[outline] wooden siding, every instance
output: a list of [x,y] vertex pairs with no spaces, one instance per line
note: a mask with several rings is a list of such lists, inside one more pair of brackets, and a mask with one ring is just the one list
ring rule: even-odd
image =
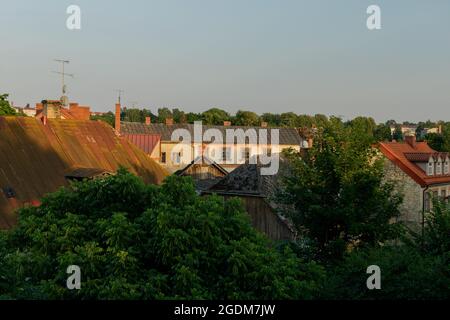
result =
[[[273,210],[262,197],[250,197],[240,196],[239,198],[243,201],[246,211],[250,216],[253,227],[259,231],[267,235],[271,240],[292,240],[296,237],[288,226]],[[231,197],[229,196],[225,196],[225,200]]]

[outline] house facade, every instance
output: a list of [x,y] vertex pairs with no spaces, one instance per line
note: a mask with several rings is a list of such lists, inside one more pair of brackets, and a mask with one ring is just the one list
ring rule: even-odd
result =
[[398,191],[403,194],[403,202],[401,206],[401,215],[400,220],[404,222],[409,226],[416,229],[423,226],[425,214],[431,209],[433,196],[435,198],[448,199],[450,194],[450,157],[449,153],[443,152],[438,152],[429,147],[426,142],[417,142],[415,136],[406,136],[404,142],[380,142],[379,148],[385,158],[385,178],[394,183]]
[[[175,172],[184,168],[200,156],[205,156],[217,163],[230,172],[250,159],[255,156],[268,155],[281,152],[286,149],[291,149],[299,151],[303,148],[308,148],[311,140],[302,137],[298,129],[292,128],[269,128],[263,122],[261,126],[233,126],[227,120],[222,126],[212,125],[190,124],[186,123],[178,124],[174,123],[172,119],[167,119],[165,123],[151,123],[148,117],[145,123],[129,122],[120,121],[120,104],[116,109],[116,129],[120,135],[128,138],[141,148],[145,144],[153,146],[146,149],[147,154],[170,172]],[[180,149],[180,140],[188,145]],[[223,138],[219,143],[216,139],[217,135]],[[185,136],[190,137],[190,141],[186,143]],[[142,142],[150,139],[154,142]]]

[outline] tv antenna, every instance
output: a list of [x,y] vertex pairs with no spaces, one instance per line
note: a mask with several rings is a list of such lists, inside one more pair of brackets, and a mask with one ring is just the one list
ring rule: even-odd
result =
[[118,92],[118,103],[121,104],[121,97],[124,92],[125,91],[121,89],[117,89],[114,91]]
[[65,95],[67,91],[67,88],[65,84],[65,77],[68,76],[72,78],[74,78],[74,74],[70,74],[65,72],[65,64],[69,64],[70,62],[69,60],[55,59],[53,60],[56,62],[61,63],[62,69],[62,71],[61,72],[57,71],[53,71],[53,73],[60,74],[62,77],[62,95],[61,100],[62,100],[64,105],[66,105],[68,100],[66,96]]

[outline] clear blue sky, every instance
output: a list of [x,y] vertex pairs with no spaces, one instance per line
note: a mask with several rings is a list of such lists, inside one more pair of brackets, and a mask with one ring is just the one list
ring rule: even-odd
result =
[[[123,101],[129,106],[134,100],[141,106],[155,109],[162,106],[178,107],[186,111],[200,112],[214,106],[222,107],[232,113],[242,108],[258,112],[294,112],[312,114],[319,113],[338,115],[348,118],[360,115],[373,116],[377,121],[396,120],[450,120],[450,0],[400,0],[392,1],[370,0],[311,0],[307,1],[293,0],[134,0],[122,1],[100,0],[1,0],[0,17],[0,92],[9,92],[16,105],[33,104],[45,98],[60,98],[60,78],[50,71],[59,69],[53,58],[66,58],[72,61],[66,71],[75,73],[75,79],[68,79],[70,100],[89,105],[96,111],[112,110],[116,97],[115,88],[125,89]],[[366,7],[377,3],[382,9],[382,31],[369,31],[366,27]],[[71,4],[80,5],[82,12],[82,28],[79,32],[66,29],[66,7]]]

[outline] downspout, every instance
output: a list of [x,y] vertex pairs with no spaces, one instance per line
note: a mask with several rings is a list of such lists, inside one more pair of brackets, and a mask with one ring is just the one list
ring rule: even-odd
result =
[[429,190],[429,186],[427,185],[423,191],[423,195],[422,200],[423,198],[422,216],[422,232],[421,230],[422,236],[422,243],[423,241],[424,234],[425,216],[425,204],[426,206],[425,199],[425,195],[428,190]]

